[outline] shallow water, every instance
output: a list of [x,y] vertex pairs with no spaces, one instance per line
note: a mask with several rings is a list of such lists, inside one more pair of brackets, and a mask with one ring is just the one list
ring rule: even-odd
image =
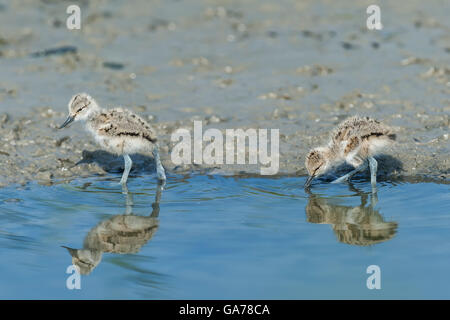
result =
[[[161,194],[151,176],[129,179],[129,195],[123,194],[116,182],[99,178],[81,179],[68,184],[45,186],[30,184],[24,187],[11,187],[0,189],[0,298],[121,298],[125,299],[202,298],[273,298],[449,298],[450,268],[450,199],[449,186],[429,183],[414,184],[380,182],[376,199],[370,194],[370,183],[358,181],[351,185],[316,184],[308,195],[302,188],[304,178],[263,179],[259,178],[233,178],[210,176],[171,177]],[[67,269],[72,263],[70,252],[61,246],[84,250],[71,253],[91,263],[82,265],[81,286],[80,290],[66,289]],[[366,286],[368,265],[378,265],[381,269],[381,290],[369,290]],[[159,206],[154,200],[160,196]]]

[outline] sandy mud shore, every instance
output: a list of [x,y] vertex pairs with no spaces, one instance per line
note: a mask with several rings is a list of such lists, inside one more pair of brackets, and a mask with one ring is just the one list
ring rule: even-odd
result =
[[[121,173],[123,160],[101,150],[79,122],[64,130],[56,129],[67,117],[67,102],[76,92],[88,92],[104,107],[125,106],[145,117],[157,131],[160,139],[162,161],[169,174],[199,173],[237,175],[259,175],[260,165],[174,165],[169,157],[175,143],[170,141],[171,133],[180,128],[193,129],[193,120],[203,120],[203,129],[279,129],[280,137],[279,175],[305,176],[304,158],[309,149],[327,142],[330,129],[347,117],[356,114],[374,117],[393,127],[398,135],[396,144],[379,157],[380,179],[449,182],[450,174],[450,116],[450,26],[443,7],[448,6],[445,1],[435,1],[424,6],[421,1],[402,1],[381,3],[383,30],[370,32],[365,26],[369,2],[355,5],[350,1],[329,2],[325,1],[224,1],[220,2],[195,0],[187,6],[177,2],[155,1],[138,1],[133,6],[96,1],[81,1],[82,29],[69,31],[65,26],[67,4],[54,1],[13,1],[0,4],[0,185],[33,181],[50,184],[81,177]],[[135,155],[132,174],[154,173],[151,155]]]

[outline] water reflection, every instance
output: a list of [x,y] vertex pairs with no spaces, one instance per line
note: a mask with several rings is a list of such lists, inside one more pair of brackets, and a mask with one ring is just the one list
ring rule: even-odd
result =
[[89,231],[84,240],[83,249],[75,249],[64,246],[69,252],[72,257],[72,263],[79,267],[80,274],[86,275],[92,272],[101,261],[103,252],[123,254],[137,253],[153,236],[157,230],[159,225],[158,215],[160,210],[159,206],[163,185],[158,184],[154,203],[152,205],[152,213],[148,216],[140,216],[132,214],[133,200],[131,195],[125,185],[123,192],[126,197],[126,213],[114,216],[102,221],[96,226]]
[[[313,194],[309,190],[309,200],[306,209],[307,221],[311,223],[326,224],[330,224],[339,242],[352,245],[367,246],[390,240],[395,236],[398,226],[397,222],[392,221],[386,222],[381,214],[374,208],[378,200],[376,193],[365,193],[357,189],[350,183],[349,186],[351,191],[355,192],[361,199],[361,204],[357,206],[347,206],[332,203],[337,199],[323,197]],[[370,194],[370,203],[367,202]]]

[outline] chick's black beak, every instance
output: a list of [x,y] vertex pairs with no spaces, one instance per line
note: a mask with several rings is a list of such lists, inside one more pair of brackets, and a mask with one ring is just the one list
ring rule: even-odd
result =
[[71,255],[72,256],[77,255],[77,250],[66,246],[60,246],[63,248],[67,249]]
[[73,116],[69,116],[65,121],[59,128],[60,129],[64,128],[65,127],[72,122],[73,122],[75,117]]
[[311,176],[309,176],[304,186],[304,188],[309,188],[311,184],[312,180],[316,177],[313,175]]

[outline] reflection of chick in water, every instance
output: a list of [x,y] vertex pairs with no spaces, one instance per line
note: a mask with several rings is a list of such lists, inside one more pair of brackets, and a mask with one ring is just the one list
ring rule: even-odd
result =
[[376,200],[376,195],[372,195],[372,199],[370,204],[366,207],[367,198],[367,194],[358,192],[361,197],[361,205],[355,207],[338,205],[332,204],[329,199],[323,198],[310,194],[309,202],[306,208],[307,221],[313,223],[331,224],[332,227],[339,241],[347,244],[365,246],[372,245],[392,239],[396,233],[398,224],[395,222],[385,222],[382,216],[374,207]]
[[158,228],[159,203],[161,195],[161,185],[158,185],[155,201],[152,205],[153,210],[150,216],[139,216],[131,214],[131,194],[127,193],[127,214],[120,215],[116,215],[106,220],[102,221],[96,226],[90,230],[84,240],[83,249],[73,249],[64,246],[72,256],[72,263],[79,267],[80,273],[84,275],[88,274],[100,263],[103,252],[124,254],[137,253],[143,245],[145,245],[152,237]]

